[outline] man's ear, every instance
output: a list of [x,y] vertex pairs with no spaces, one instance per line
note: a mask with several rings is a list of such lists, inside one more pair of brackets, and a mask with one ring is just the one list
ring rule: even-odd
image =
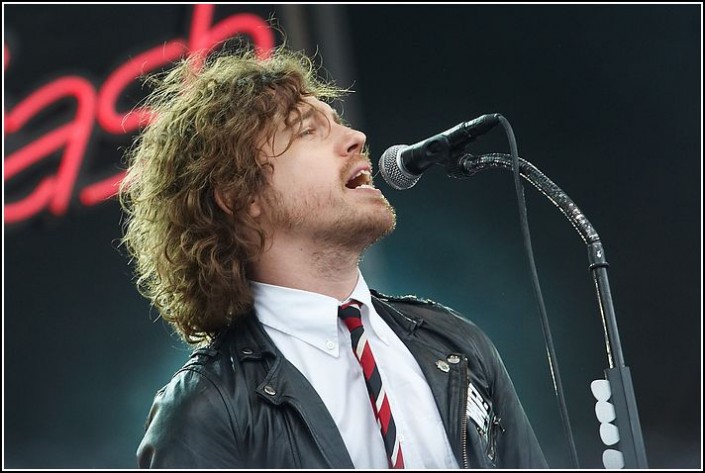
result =
[[218,206],[226,213],[232,216],[233,212],[229,205],[227,203],[229,200],[223,194],[220,190],[214,190],[214,198]]
[[[228,204],[229,200],[221,191],[217,190],[214,193],[214,197],[217,204],[223,211],[230,215],[233,215],[233,212],[231,208]],[[248,207],[248,211],[249,215],[253,218],[259,217],[262,213],[262,208],[259,197],[253,197]]]
[[262,213],[262,207],[259,196],[257,196],[252,198],[248,207],[248,214],[253,218],[258,218]]

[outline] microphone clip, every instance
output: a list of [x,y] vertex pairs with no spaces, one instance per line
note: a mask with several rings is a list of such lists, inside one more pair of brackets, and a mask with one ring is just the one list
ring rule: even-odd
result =
[[466,153],[458,158],[449,160],[449,161],[442,164],[445,171],[448,176],[457,179],[466,179],[472,177],[480,171],[473,166],[466,166],[471,162],[476,160],[480,157],[467,153]]

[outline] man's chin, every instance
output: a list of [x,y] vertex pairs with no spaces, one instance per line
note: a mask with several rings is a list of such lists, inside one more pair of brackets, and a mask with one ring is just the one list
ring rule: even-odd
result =
[[396,226],[396,216],[393,210],[390,216],[389,220],[385,226],[383,226],[379,236],[376,241],[377,241],[389,235],[395,230]]
[[372,222],[366,230],[366,238],[360,239],[365,241],[366,243],[363,250],[379,241],[393,232],[396,227],[396,216],[393,209],[389,206],[389,211],[385,218],[381,218]]

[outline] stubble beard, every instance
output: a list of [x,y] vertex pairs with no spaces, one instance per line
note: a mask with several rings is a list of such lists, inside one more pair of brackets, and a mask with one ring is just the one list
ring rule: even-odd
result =
[[267,198],[270,210],[270,221],[273,229],[279,228],[292,235],[309,235],[315,244],[328,248],[361,253],[370,246],[391,233],[396,225],[396,214],[394,209],[384,196],[380,197],[378,202],[370,203],[366,202],[355,205],[340,196],[333,195],[333,191],[329,192],[327,198],[308,192],[300,194],[294,199],[287,200],[284,196],[271,190],[270,194]]

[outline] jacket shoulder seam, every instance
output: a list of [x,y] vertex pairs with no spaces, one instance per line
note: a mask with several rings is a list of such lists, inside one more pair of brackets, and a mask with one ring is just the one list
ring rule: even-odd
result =
[[379,299],[388,302],[398,302],[423,305],[427,305],[442,306],[442,305],[430,299],[421,298],[415,295],[411,294],[401,296],[385,294],[375,290],[371,289],[371,293]]

